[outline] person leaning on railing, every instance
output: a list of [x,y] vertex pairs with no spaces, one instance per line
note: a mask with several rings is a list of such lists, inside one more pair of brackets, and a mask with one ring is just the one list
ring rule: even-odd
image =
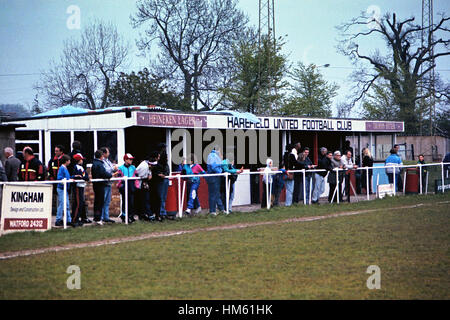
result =
[[352,158],[352,152],[348,149],[345,154],[342,158],[342,159],[344,163],[344,168],[348,170],[345,173],[345,192],[347,196],[347,201],[350,202],[350,194],[351,178],[350,180],[351,174],[351,170],[356,169],[357,165],[353,163]]
[[[72,223],[70,211],[69,190],[69,183],[66,183],[66,190],[64,190],[64,184],[60,182],[57,186],[58,201],[57,214],[56,219],[55,226],[63,226],[64,201],[66,198],[66,210],[67,224],[74,227],[77,225]],[[57,180],[62,180],[64,179],[69,180],[73,178],[68,171],[67,167],[70,163],[70,156],[64,154],[59,160],[60,166],[57,175]]]
[[[374,164],[373,158],[369,149],[370,148],[363,148],[362,153],[362,166],[365,167],[373,167],[373,162]],[[365,191],[370,193],[368,194],[372,194],[372,186],[371,179],[373,175],[373,170],[368,169],[368,180],[370,181],[367,181],[367,174],[364,170],[361,174],[362,178],[362,188],[366,189],[367,187],[367,182],[369,186],[369,188],[368,192],[367,190]]]
[[[331,160],[331,170],[328,175],[329,191],[328,201],[331,203],[337,201],[338,198],[340,203],[342,200],[342,183],[345,173],[343,170],[338,170],[340,171],[335,170],[336,168],[343,169],[345,164],[343,162],[341,158],[341,151],[335,151]],[[333,200],[333,196],[336,189],[337,193]]]
[[[420,181],[418,185],[419,192],[425,193],[425,192],[427,177],[428,170],[426,166],[425,167],[421,167],[422,186],[422,190],[420,190]],[[417,164],[425,165],[426,163],[424,159],[424,155],[422,154],[421,153],[418,157],[418,161]]]
[[400,176],[400,167],[398,167],[403,165],[401,158],[398,155],[395,149],[391,149],[390,152],[390,156],[387,157],[385,161],[385,166],[389,167],[385,169],[390,184],[394,184],[394,175],[395,173],[396,186],[394,186],[396,191],[398,191],[399,190],[401,177]]

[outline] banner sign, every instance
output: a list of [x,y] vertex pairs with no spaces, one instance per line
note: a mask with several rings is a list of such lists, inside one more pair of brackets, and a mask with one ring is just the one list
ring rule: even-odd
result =
[[353,120],[341,119],[298,118],[280,117],[258,117],[259,123],[253,122],[245,118],[236,117],[227,115],[219,115],[215,114],[207,115],[179,114],[163,113],[137,112],[137,126],[147,126],[177,128],[222,129],[246,130],[248,129],[271,130],[288,130],[311,131],[334,132],[370,132],[374,131],[385,132],[404,132],[403,122]]
[[150,113],[138,112],[137,117],[137,125],[144,126],[169,127],[178,128],[176,127],[189,128],[207,128],[207,116],[186,115],[182,115],[166,113]]
[[378,195],[378,198],[383,198],[387,195],[392,196],[394,196],[394,185],[392,184],[380,184],[382,185],[378,185],[377,191]]
[[48,231],[51,227],[52,201],[52,185],[22,185],[17,183],[3,185],[2,200],[1,223],[0,234],[12,232],[32,230],[37,231]]
[[[435,181],[435,193],[442,193],[442,179],[438,179],[436,180]],[[444,192],[449,192],[450,190],[450,179],[446,178],[448,179],[444,179]]]

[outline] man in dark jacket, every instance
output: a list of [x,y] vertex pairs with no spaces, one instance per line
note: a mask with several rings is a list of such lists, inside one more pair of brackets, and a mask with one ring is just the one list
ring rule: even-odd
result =
[[[328,200],[330,203],[337,201],[338,198],[340,203],[342,201],[342,183],[345,175],[345,171],[341,170],[337,173],[336,168],[343,169],[345,165],[341,158],[341,154],[340,151],[335,151],[331,160],[331,165],[329,175],[328,174],[329,192]],[[332,198],[337,187],[337,194]]]
[[5,164],[5,174],[6,172],[7,181],[17,181],[18,179],[18,172],[21,162],[19,159],[14,156],[14,152],[12,148],[8,147],[4,149],[4,154],[6,159]]
[[[165,177],[159,185],[158,183],[158,192],[160,199],[160,215],[164,218],[166,218],[167,214],[165,207],[169,184],[169,179]],[[158,152],[160,156],[158,162],[159,168],[164,176],[170,176],[170,170],[168,162],[168,158],[166,150],[166,144],[161,142],[158,146]]]
[[[312,199],[311,199],[313,204],[318,204],[320,196],[325,190],[325,177],[327,174],[327,170],[322,172],[318,172],[314,173],[314,186],[312,195]],[[318,161],[318,165],[317,169],[328,170],[331,163],[329,158],[327,157],[328,151],[326,147],[322,147],[319,154]]]
[[57,180],[57,177],[59,169],[61,165],[61,161],[62,157],[65,153],[63,152],[65,151],[63,146],[61,145],[57,145],[54,150],[55,154],[53,158],[49,160],[47,168],[48,176],[48,180],[54,181]]
[[41,181],[45,180],[45,170],[44,166],[41,161],[34,156],[34,153],[31,147],[25,147],[23,150],[23,155],[24,159],[21,163],[18,173],[19,177],[19,181]]
[[150,202],[151,210],[154,216],[156,221],[162,221],[161,212],[161,196],[160,192],[156,192],[161,190],[161,186],[164,182],[165,178],[164,171],[165,173],[164,167],[160,164],[159,159],[160,161],[160,156],[159,152],[155,151],[150,154],[150,158],[151,174],[152,178],[149,182],[150,191]]
[[[69,172],[72,176],[74,174],[73,172],[75,169],[75,164],[77,164],[79,162],[75,160],[74,157],[76,154],[83,154],[81,148],[82,150],[82,146],[80,141],[75,140],[72,144],[72,150],[69,154],[69,155],[71,158],[71,162],[69,166],[68,167]],[[86,163],[83,162],[82,166],[86,171]]]
[[[293,146],[291,153],[289,156],[289,170],[299,170],[304,169],[302,168],[304,167],[299,164],[298,159],[301,147],[301,143],[297,141]],[[295,174],[294,172],[294,184],[292,200],[293,203],[298,203],[300,198],[300,192],[302,180],[302,175],[300,172],[296,172]]]
[[[303,183],[303,175],[301,172],[300,194],[299,199],[302,201],[306,200],[305,203],[308,204],[310,199],[309,199],[311,179],[313,174],[307,171],[305,173],[305,183]],[[309,151],[310,151],[309,147],[305,147],[303,151],[299,156],[298,161],[298,168],[300,169],[311,170],[315,168],[315,167],[309,157]],[[303,198],[306,196],[306,199]]]
[[[105,198],[105,187],[107,182],[93,182],[94,196],[94,221],[98,224],[102,225],[101,216]],[[93,179],[110,179],[112,176],[112,174],[107,172],[104,166],[103,157],[104,153],[100,150],[95,151],[95,159],[93,160],[93,164],[91,170]]]

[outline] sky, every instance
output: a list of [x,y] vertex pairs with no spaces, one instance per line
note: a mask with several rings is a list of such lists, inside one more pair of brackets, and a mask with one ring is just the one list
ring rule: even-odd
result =
[[[58,60],[62,51],[64,40],[73,37],[78,37],[84,26],[94,18],[114,22],[119,32],[129,44],[130,52],[130,62],[123,71],[137,71],[148,65],[148,59],[139,55],[135,42],[139,35],[139,31],[131,27],[130,16],[136,12],[136,2],[132,0],[0,0],[0,104],[20,104],[31,106],[36,93],[32,87],[39,79],[39,73],[47,69],[51,60]],[[337,103],[348,101],[347,96],[351,93],[350,89],[352,84],[349,76],[354,68],[348,58],[338,53],[336,47],[339,34],[335,27],[368,10],[377,13],[396,12],[400,18],[416,17],[416,21],[421,22],[421,0],[275,0],[276,36],[285,36],[286,44],[283,50],[291,62],[313,63],[319,66],[330,64],[327,68],[320,68],[325,80],[337,83],[340,87],[338,95],[334,100],[334,107]],[[238,6],[249,16],[251,25],[258,25],[258,0],[240,0]],[[446,81],[450,81],[450,57],[445,57],[438,62],[437,70]],[[384,45],[383,41],[373,39],[360,44],[365,54],[379,48],[383,51]],[[434,0],[435,21],[439,12],[450,13],[450,0]],[[73,24],[73,8],[79,10],[80,28]]]

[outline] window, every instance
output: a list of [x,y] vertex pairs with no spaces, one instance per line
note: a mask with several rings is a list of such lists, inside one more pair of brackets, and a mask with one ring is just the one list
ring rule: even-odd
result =
[[86,163],[92,163],[94,156],[94,132],[76,131],[74,133],[74,140],[80,141],[81,145],[81,151],[82,155],[86,158]]
[[53,158],[54,150],[56,145],[61,145],[64,147],[65,153],[69,153],[70,152],[71,144],[70,132],[51,132],[51,153]]
[[27,141],[34,140],[39,140],[39,131],[35,131],[25,130],[26,131],[17,130],[15,134],[16,136],[16,140],[29,140]]
[[107,147],[110,151],[110,155],[109,159],[113,162],[117,162],[118,161],[117,156],[117,131],[98,131],[97,134],[97,140],[98,150],[102,147]]

